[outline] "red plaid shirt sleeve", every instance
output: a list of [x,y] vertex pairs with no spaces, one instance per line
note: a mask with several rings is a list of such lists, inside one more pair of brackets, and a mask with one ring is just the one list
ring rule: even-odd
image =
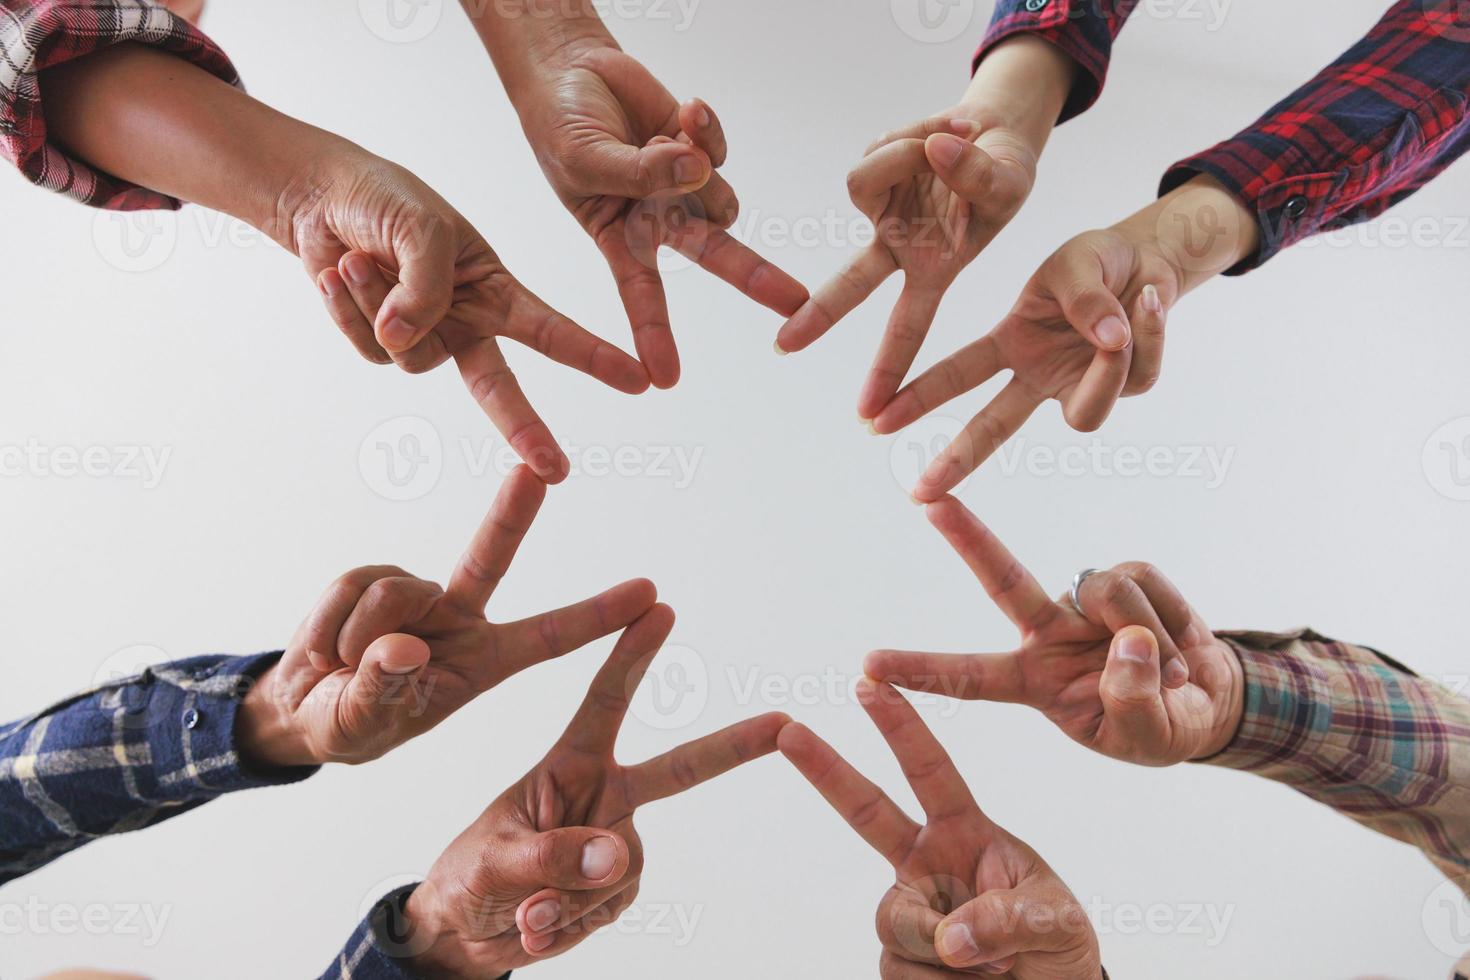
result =
[[42,71],[117,43],[132,42],[154,45],[187,59],[235,86],[240,84],[236,71],[223,51],[191,24],[151,0],[0,0],[0,153],[34,183],[93,206],[122,210],[179,207],[177,200],[117,179],[86,165],[49,140],[39,75]]
[[1018,33],[1028,33],[1049,41],[1073,58],[1081,68],[1058,121],[1064,121],[1088,109],[1098,98],[1105,82],[1113,42],[1137,5],[1138,0],[998,0],[986,35],[972,62],[975,68],[998,43]]
[[[1306,630],[1286,634],[1219,633],[1235,650],[1245,673],[1244,709],[1241,726],[1229,747],[1206,763],[1251,772],[1278,781],[1378,832],[1417,847],[1465,894],[1470,896],[1470,703],[1437,683],[1418,677],[1405,667],[1373,650],[1325,638]],[[1462,973],[1470,966],[1469,955],[1461,964]]]
[[1377,26],[1339,59],[1234,138],[1172,166],[1161,181],[1165,193],[1199,173],[1212,175],[1257,213],[1262,243],[1258,253],[1226,274],[1238,274],[1260,265],[1283,249],[1311,235],[1374,218],[1433,179],[1470,147],[1470,4],[1462,0],[1399,0]]

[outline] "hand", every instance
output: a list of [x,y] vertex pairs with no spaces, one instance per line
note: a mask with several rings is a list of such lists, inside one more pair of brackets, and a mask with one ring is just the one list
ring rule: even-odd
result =
[[989,596],[1023,634],[1020,647],[1011,653],[953,655],[891,651],[872,652],[865,662],[865,673],[899,686],[959,698],[1025,704],[1040,711],[1072,739],[1101,754],[1142,765],[1163,766],[1214,755],[1226,747],[1239,726],[1243,708],[1243,672],[1237,656],[1210,629],[1167,579],[1150,565],[1133,562],[1086,577],[1079,592],[1080,611],[1068,599],[1052,602],[1033,577],[969,511],[952,497],[928,506],[929,518],[975,573]]
[[883,949],[880,971],[885,980],[933,980],[956,975],[999,974],[1018,980],[1094,980],[1102,976],[1098,942],[1085,912],[1064,883],[1034,850],[985,817],[948,755],[904,697],[890,686],[863,678],[855,694],[889,744],[927,818],[921,826],[806,727],[793,723],[781,730],[777,744],[783,754],[869,845],[893,865],[897,879],[880,904],[876,922]]
[[444,589],[391,566],[374,566],[349,572],[332,585],[293,638],[283,656],[249,692],[238,717],[236,736],[243,757],[257,767],[367,762],[434,727],[471,700],[528,667],[563,655],[632,623],[655,603],[655,587],[645,579],[628,582],[572,606],[505,625],[488,623],[483,610],[510,565],[544,498],[545,486],[524,466],[512,472]]
[[440,197],[406,170],[361,154],[351,153],[319,182],[291,210],[291,244],[316,279],[331,317],[360,353],[378,363],[396,362],[402,369],[419,374],[454,359],[468,389],[510,445],[546,482],[557,483],[568,473],[569,462],[510,370],[498,343],[500,336],[514,340],[623,392],[637,395],[648,388],[647,374],[635,359],[556,312],[525,288],[507,270],[479,233]]
[[1147,393],[1160,378],[1167,313],[1180,296],[1255,250],[1257,228],[1242,205],[1210,179],[1201,177],[1113,228],[1080,234],[1052,255],[1029,281],[1011,312],[992,332],[929,368],[882,406],[872,424],[879,435],[896,432],[954,398],[976,388],[1008,368],[1013,376],[997,395],[929,465],[913,493],[918,502],[933,502],[952,490],[1010,439],[1045,400],[1061,401],[1068,424],[1078,431],[1093,432],[1107,419],[1119,397]]
[[560,740],[531,772],[500,796],[436,861],[425,882],[412,893],[405,908],[413,935],[415,976],[489,977],[565,952],[620,915],[636,898],[645,856],[632,819],[639,806],[676,795],[774,750],[777,734],[790,719],[778,713],[746,720],[629,768],[617,763],[613,750],[633,692],[673,626],[673,610],[658,604],[625,630]]
[[510,17],[470,13],[501,74],[535,155],[558,197],[593,240],[609,265],[633,330],[636,349],[655,387],[670,388],[678,381],[680,367],[656,253],[661,246],[670,246],[757,302],[789,317],[809,297],[805,287],[725,232],[740,210],[735,193],[716,170],[726,162],[727,141],[718,117],[704,101],[679,103],[642,64],[618,48],[596,17],[576,21],[571,27],[544,14]]
[[790,353],[810,345],[865,300],[896,270],[904,273],[904,286],[858,401],[859,417],[872,421],[899,389],[928,333],[946,290],[1021,209],[1034,184],[1038,159],[1070,89],[1076,64],[1049,42],[1020,35],[1001,44],[982,63],[962,104],[878,139],[847,180],[853,202],[874,224],[876,240],[785,323],[777,337],[777,350]]

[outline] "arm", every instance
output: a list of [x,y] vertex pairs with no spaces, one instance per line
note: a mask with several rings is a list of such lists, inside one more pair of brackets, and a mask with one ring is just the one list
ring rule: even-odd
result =
[[1301,631],[1285,634],[1219,632],[1242,664],[1244,683],[1243,711],[1237,732],[1223,751],[1201,762],[1255,773],[1280,782],[1374,830],[1416,847],[1464,889],[1470,881],[1470,703],[1369,649]]
[[1003,41],[1017,35],[1026,35],[1044,40],[1069,56],[1077,68],[1064,104],[1056,121],[1065,121],[1091,107],[1101,93],[1111,58],[1112,45],[1136,6],[1136,0],[1120,0],[1114,3],[1098,3],[1094,0],[1045,0],[1035,11],[1036,0],[998,0],[987,34],[972,62],[977,69]]
[[279,653],[250,657],[199,657],[150,668],[138,676],[87,691],[33,716],[0,729],[0,883],[20,877],[97,838],[152,826],[231,791],[296,782],[316,772],[314,767],[258,768],[242,760],[235,738],[236,721],[247,693],[259,675],[273,666]]
[[1164,193],[1201,173],[1210,175],[1242,201],[1259,225],[1259,247],[1227,273],[1240,274],[1265,262],[1281,250],[1316,233],[1374,218],[1433,179],[1470,147],[1470,22],[1458,4],[1398,0],[1380,23],[1343,56],[1237,136],[1171,167],[1161,181]]
[[0,153],[34,183],[91,205],[119,209],[179,207],[177,198],[120,177],[117,173],[79,156],[54,139],[50,88],[41,86],[41,73],[127,41],[144,44],[229,86],[239,86],[238,74],[223,51],[185,20],[160,7],[128,0],[0,0],[0,115]]
[[647,374],[631,357],[561,316],[518,283],[468,221],[414,175],[345,140],[275,111],[191,64],[139,45],[123,45],[50,69],[45,78],[53,137],[79,158],[133,183],[240,217],[300,256],[338,326],[365,357],[419,374],[453,358],[473,396],[507,439],[548,483],[563,479],[570,465],[550,432],[516,382],[499,347],[502,338],[517,341],[626,393],[647,388]]

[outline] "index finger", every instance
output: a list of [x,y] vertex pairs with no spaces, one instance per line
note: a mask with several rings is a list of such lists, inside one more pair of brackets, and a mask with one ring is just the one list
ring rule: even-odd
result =
[[633,693],[643,677],[649,664],[668,637],[674,624],[674,611],[665,604],[656,604],[622,633],[608,659],[597,673],[576,713],[559,741],[560,745],[581,752],[611,755]]
[[541,417],[530,404],[493,337],[484,337],[473,341],[455,353],[454,358],[468,390],[507,442],[541,479],[556,484],[566,477],[570,464]]
[[818,290],[779,330],[776,342],[777,352],[783,354],[802,350],[820,338],[838,322],[867,300],[898,267],[887,249],[875,243],[866,248]]
[[919,828],[891,799],[847,762],[826,743],[803,725],[794,722],[783,728],[778,738],[778,747],[782,753],[859,835],[865,841],[893,865],[899,864],[917,836]]
[[892,686],[864,677],[856,685],[856,696],[889,745],[915,795],[931,822],[980,808],[947,752],[924,723],[911,703]]
[[633,807],[637,807],[681,793],[746,763],[775,751],[778,733],[791,719],[783,713],[774,712],[746,720],[685,744],[627,770]]
[[507,478],[451,576],[445,595],[464,608],[482,614],[491,596],[513,560],[517,550],[534,521],[545,495],[546,486],[526,465],[520,465]]
[[931,524],[940,532],[973,572],[992,601],[1024,633],[1029,633],[1043,625],[1056,614],[1058,607],[1031,574],[981,521],[955,498],[947,496],[928,506],[926,512]]

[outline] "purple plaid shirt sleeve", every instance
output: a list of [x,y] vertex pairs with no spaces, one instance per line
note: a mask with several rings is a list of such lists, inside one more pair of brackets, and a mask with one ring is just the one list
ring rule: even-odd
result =
[[0,726],[0,884],[18,878],[97,838],[151,827],[230,791],[295,782],[316,772],[315,768],[284,769],[262,774],[247,769],[234,749],[234,722],[241,699],[253,680],[279,657],[279,653],[249,657],[201,656],[149,668],[139,675],[90,689],[26,719]]
[[34,183],[93,206],[119,210],[178,208],[179,201],[115,178],[80,161],[49,139],[44,100],[39,78],[42,71],[118,43],[131,42],[156,46],[190,61],[231,84],[240,85],[235,69],[223,51],[191,24],[151,0],[0,0],[0,154]]
[[1018,33],[1028,33],[1048,41],[1072,57],[1080,68],[1072,90],[1059,118],[1062,122],[1090,108],[1099,96],[1105,83],[1113,44],[1139,0],[998,0],[986,35],[972,62],[975,68],[998,43]]
[[[1465,893],[1470,896],[1470,702],[1371,649],[1331,640],[1306,630],[1289,633],[1221,633],[1239,656],[1245,679],[1243,723],[1229,747],[1206,763],[1251,772],[1282,783],[1376,831],[1416,847]],[[1470,976],[1469,955],[1459,969]]]
[[1162,179],[1161,192],[1167,192],[1200,172],[1213,176],[1255,212],[1262,232],[1259,252],[1226,274],[1239,274],[1260,265],[1285,248],[1316,233],[1372,219],[1429,182],[1470,147],[1470,6],[1459,0],[1398,0],[1371,32],[1328,67],[1235,137],[1172,166]]

